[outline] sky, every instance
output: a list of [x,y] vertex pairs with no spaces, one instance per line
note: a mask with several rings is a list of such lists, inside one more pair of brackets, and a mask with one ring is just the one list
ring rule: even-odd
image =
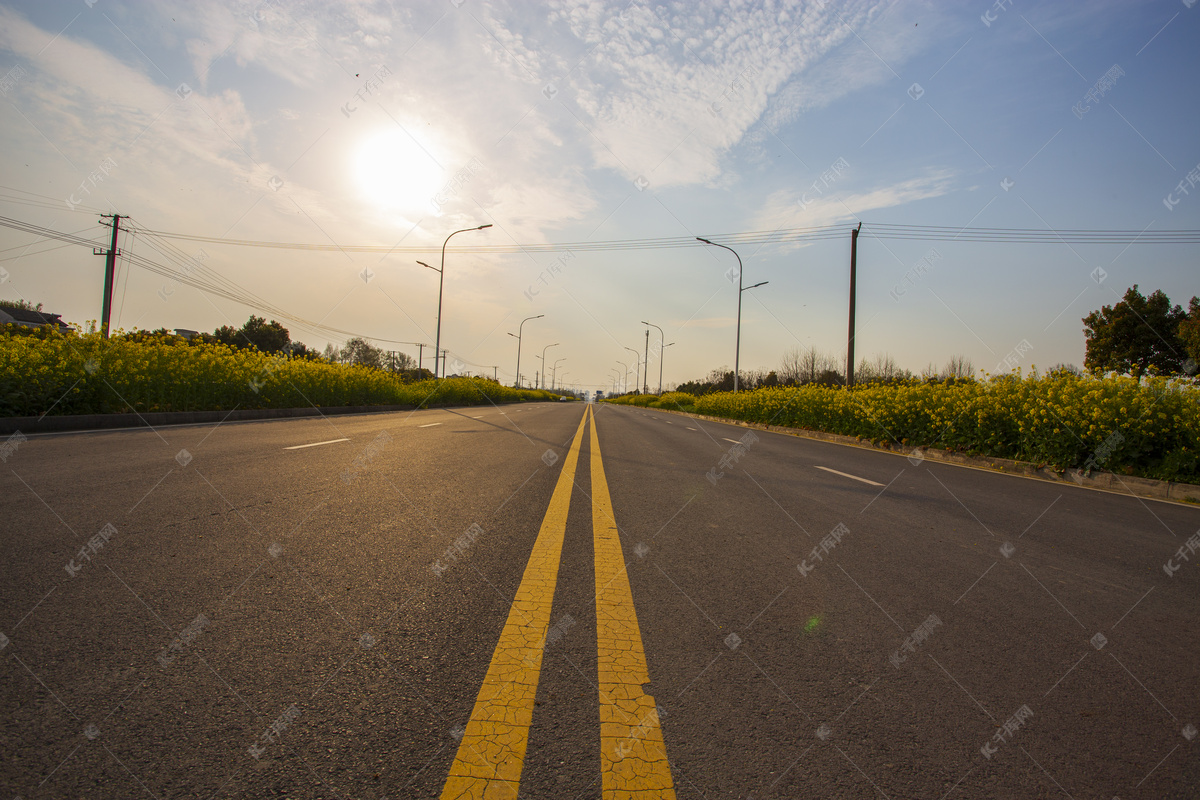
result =
[[[675,248],[528,250],[533,245],[704,236],[837,225],[841,232],[821,241],[738,245],[745,285],[769,282],[741,293],[740,367],[776,369],[787,350],[812,348],[845,359],[851,229],[859,223],[856,357],[888,356],[915,373],[960,355],[985,372],[1084,363],[1083,317],[1137,285],[1183,305],[1200,290],[1195,244],[998,244],[873,238],[873,225],[1126,230],[1200,229],[1200,11],[1195,0],[1072,3],[680,2],[201,2],[0,2],[0,216],[107,242],[99,214],[124,214],[113,302],[113,328],[212,330],[263,311],[192,287],[126,259],[129,253],[180,273],[228,282],[292,316],[291,337],[318,349],[356,333],[387,349],[430,357],[437,334],[439,280],[440,248],[454,230],[493,225],[456,235],[446,252],[440,331],[451,369],[514,380],[518,355],[527,382],[546,365],[564,383],[610,390],[640,368],[647,342],[674,343],[649,355],[650,389],[685,381],[734,364],[739,299],[733,252],[701,244]],[[0,227],[0,298],[30,300],[76,324],[100,318],[105,260],[90,249]],[[323,245],[323,250],[255,247],[159,236],[148,231],[214,239]]]

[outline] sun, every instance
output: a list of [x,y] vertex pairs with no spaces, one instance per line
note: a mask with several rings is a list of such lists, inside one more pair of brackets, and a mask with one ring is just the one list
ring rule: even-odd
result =
[[384,131],[366,140],[359,148],[354,165],[356,181],[366,200],[381,210],[406,213],[425,213],[436,212],[435,197],[444,183],[444,172],[433,150],[415,140],[405,130]]

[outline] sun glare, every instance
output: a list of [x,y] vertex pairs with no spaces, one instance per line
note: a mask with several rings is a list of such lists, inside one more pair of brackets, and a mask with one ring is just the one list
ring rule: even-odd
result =
[[429,149],[424,148],[403,130],[395,130],[376,135],[363,143],[358,152],[355,167],[357,182],[367,200],[382,209],[404,212],[435,212],[434,198],[444,181],[444,172]]

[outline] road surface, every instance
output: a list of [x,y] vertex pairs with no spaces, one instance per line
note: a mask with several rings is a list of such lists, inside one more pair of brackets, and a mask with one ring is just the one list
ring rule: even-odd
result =
[[1193,797],[1200,793],[1200,630],[1200,510],[627,407],[544,404],[34,436],[8,453],[0,473],[3,790],[9,797],[191,797],[388,798],[453,796],[758,798]]

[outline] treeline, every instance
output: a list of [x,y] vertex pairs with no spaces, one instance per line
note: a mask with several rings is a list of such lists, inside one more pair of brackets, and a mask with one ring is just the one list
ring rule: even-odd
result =
[[[1113,306],[1104,306],[1083,318],[1086,352],[1083,369],[1071,364],[1059,364],[1049,369],[1049,376],[1061,373],[1106,375],[1194,377],[1200,372],[1200,297],[1193,296],[1186,311],[1178,304],[1172,305],[1167,295],[1159,289],[1144,297],[1136,284]],[[814,348],[794,348],[785,353],[778,369],[741,371],[738,377],[739,388],[746,389],[811,385],[843,386],[846,382],[844,357],[822,353]],[[930,363],[919,375],[899,367],[890,355],[884,354],[860,361],[854,370],[855,385],[922,382],[933,383],[976,380],[979,376],[969,358],[955,355],[941,369]],[[711,371],[707,377],[678,385],[674,390],[696,396],[734,390],[734,374],[727,366]],[[1004,372],[1018,359],[1005,359],[996,371]]]
[[[833,386],[845,386],[844,359],[810,348],[793,348],[785,353],[778,368],[773,370],[741,370],[738,376],[739,389],[747,389],[812,385]],[[972,362],[964,356],[953,356],[941,369],[931,364],[918,375],[909,370],[899,367],[894,358],[887,354],[879,354],[870,359],[863,358],[855,368],[854,384],[884,384],[916,381],[941,382],[973,379],[975,371]],[[674,390],[696,396],[734,390],[734,373],[725,366],[711,371],[707,377],[678,385]],[[1064,365],[1055,369],[1078,369]]]

